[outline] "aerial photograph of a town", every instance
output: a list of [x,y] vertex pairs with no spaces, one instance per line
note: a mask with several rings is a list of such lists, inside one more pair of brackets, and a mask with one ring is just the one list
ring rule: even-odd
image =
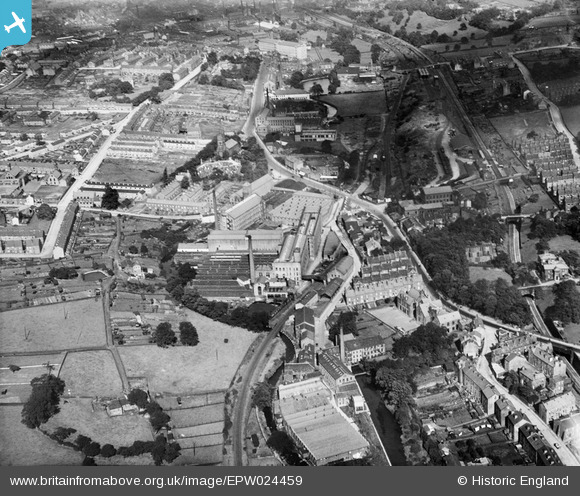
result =
[[0,55],[0,466],[208,466],[231,467],[337,466],[580,466],[580,2],[573,0],[32,0],[32,18],[0,9],[3,37],[29,29],[30,42],[6,46]]

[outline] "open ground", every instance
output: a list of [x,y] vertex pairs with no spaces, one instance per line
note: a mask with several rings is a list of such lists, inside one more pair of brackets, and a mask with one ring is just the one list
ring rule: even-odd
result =
[[70,448],[59,445],[37,430],[26,427],[21,421],[22,405],[2,405],[0,409],[0,466],[25,465],[37,466],[42,465],[80,465],[84,456]]
[[554,136],[555,132],[550,119],[548,111],[534,111],[536,112],[519,113],[508,116],[496,117],[489,119],[497,131],[504,139],[508,143],[515,139],[525,138],[528,133],[534,131],[541,136]]
[[580,133],[580,105],[574,105],[576,106],[563,107],[559,107],[566,126],[575,137]]
[[78,434],[87,436],[102,444],[110,443],[116,447],[123,446],[129,446],[136,440],[146,441],[153,440],[150,424],[146,418],[138,414],[109,417],[105,409],[97,406],[93,407],[91,398],[71,398],[67,399],[63,398],[60,405],[61,411],[49,420],[44,427],[47,431],[53,431],[59,427],[68,427],[76,429]]
[[49,351],[101,346],[105,345],[106,339],[102,304],[101,300],[87,299],[75,301],[8,311],[0,313],[0,348],[4,353]]
[[336,107],[340,116],[347,117],[364,114],[367,115],[375,115],[383,113],[386,111],[385,95],[383,90],[378,91],[348,94],[330,95],[325,95],[320,97],[320,101],[327,103]]
[[228,387],[243,357],[257,335],[241,328],[228,326],[212,320],[186,309],[186,317],[198,330],[200,343],[194,347],[181,347],[161,348],[154,345],[118,348],[129,376],[147,376],[150,390],[155,393],[182,394],[219,389],[224,389]]
[[74,352],[67,353],[66,357],[63,363],[59,377],[64,380],[66,385],[65,394],[73,396],[81,396],[85,397],[104,396],[115,397],[121,394],[123,389],[121,380],[112,355],[109,350],[100,350],[98,351]]
[[484,267],[479,267],[469,266],[470,280],[474,282],[480,279],[484,279],[493,283],[496,279],[501,278],[505,280],[511,284],[511,278],[506,272],[501,269]]
[[[0,403],[23,403],[28,397],[31,390],[30,381],[35,378],[47,373],[52,368],[52,373],[57,374],[64,358],[64,354],[56,354],[52,355],[22,356],[14,356],[0,357],[0,389],[7,391],[0,398]],[[20,367],[20,370],[13,372],[9,369],[11,364]]]

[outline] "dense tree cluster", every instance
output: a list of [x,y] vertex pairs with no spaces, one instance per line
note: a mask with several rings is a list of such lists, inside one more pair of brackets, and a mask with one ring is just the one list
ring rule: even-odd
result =
[[187,222],[177,229],[172,229],[171,224],[164,223],[160,227],[142,231],[140,235],[141,239],[149,239],[154,238],[162,243],[161,254],[161,262],[164,262],[172,258],[175,253],[176,253],[178,244],[187,240],[187,233],[191,227],[190,223]]
[[197,291],[186,288],[181,299],[181,303],[188,308],[214,320],[230,325],[246,328],[255,332],[262,332],[269,331],[269,320],[270,312],[263,310],[254,311],[252,307],[240,306],[230,309],[226,302],[216,301],[211,301],[201,297]]
[[49,277],[56,279],[74,279],[78,277],[78,273],[75,268],[71,267],[52,267],[49,272]]
[[199,343],[199,339],[197,329],[190,323],[192,322],[184,321],[179,323],[180,335],[180,341],[182,345],[189,346],[195,346]]
[[296,446],[293,440],[284,431],[275,430],[270,436],[267,441],[267,445],[276,452],[290,465],[298,465],[299,459]]
[[224,55],[219,59],[223,60],[227,60],[236,66],[236,69],[232,69],[224,74],[222,70],[222,75],[231,78],[240,78],[247,82],[255,80],[258,74],[260,68],[261,60],[260,58],[254,55],[248,55],[243,57],[228,55]]
[[406,359],[410,357],[419,357],[426,364],[432,364],[443,363],[452,357],[453,353],[452,348],[452,338],[450,338],[446,329],[438,326],[432,322],[420,326],[412,333],[407,336],[403,336],[394,341],[393,348],[393,353],[397,358]]
[[130,403],[135,405],[142,409],[146,407],[149,401],[148,394],[144,390],[137,388],[131,390],[127,397],[127,398]]
[[36,212],[38,218],[42,220],[51,220],[55,217],[55,213],[51,207],[47,204],[46,203],[42,203],[38,208]]
[[433,228],[413,237],[412,244],[433,279],[434,286],[445,295],[461,304],[507,323],[522,326],[532,322],[526,302],[517,289],[502,279],[498,279],[494,282],[479,280],[472,284],[469,278],[469,270],[465,250],[466,246],[486,242],[500,243],[505,235],[505,226],[499,223],[495,217],[479,216],[473,219],[461,219],[441,229]]
[[267,407],[271,407],[272,403],[272,398],[274,390],[268,382],[264,381],[259,383],[253,388],[252,397],[252,402],[254,406],[262,410]]
[[152,339],[159,347],[165,348],[173,345],[177,342],[177,338],[169,322],[161,322],[156,328],[153,334]]
[[45,423],[54,415],[59,412],[60,397],[64,391],[65,385],[63,380],[51,374],[44,374],[31,380],[32,389],[31,393],[22,410],[22,421],[28,428],[38,428],[41,424]]
[[574,323],[576,324],[580,323],[580,294],[576,287],[576,283],[571,280],[566,280],[558,284],[553,287],[553,292],[555,297],[554,304],[546,310],[546,314],[549,318],[560,321],[564,324]]
[[119,207],[120,203],[119,198],[119,191],[107,184],[102,198],[101,203],[102,208],[110,210],[115,210]]

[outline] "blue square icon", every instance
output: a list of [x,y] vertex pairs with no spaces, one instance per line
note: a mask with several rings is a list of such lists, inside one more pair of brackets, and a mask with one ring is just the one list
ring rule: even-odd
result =
[[32,29],[32,11],[31,0],[0,0],[0,50],[12,45],[23,45],[27,43],[31,40]]

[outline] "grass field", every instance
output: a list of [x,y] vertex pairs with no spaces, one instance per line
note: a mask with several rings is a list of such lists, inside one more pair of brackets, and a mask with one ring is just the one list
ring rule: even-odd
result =
[[511,278],[506,272],[501,269],[480,267],[475,267],[469,266],[470,280],[474,282],[480,279],[484,279],[488,281],[492,282],[499,278],[503,279],[510,283],[511,283]]
[[106,341],[102,302],[91,299],[76,301],[9,311],[0,313],[0,349],[5,352],[28,352],[61,350],[104,345]]
[[559,107],[564,121],[567,127],[574,136],[577,136],[580,131],[580,105],[574,105],[576,106],[564,107]]
[[119,352],[129,376],[147,376],[150,390],[155,393],[184,394],[208,390],[227,388],[247,350],[258,335],[244,329],[221,324],[194,312],[186,310],[189,319],[198,331],[200,342],[196,347],[175,347],[166,349],[155,346],[120,347]]
[[73,398],[61,400],[61,411],[45,424],[47,430],[54,430],[59,426],[75,428],[78,434],[83,434],[102,444],[110,443],[117,447],[130,445],[136,440],[148,441],[153,439],[149,423],[142,415],[126,415],[110,418],[104,409],[97,408],[93,411],[90,399]]
[[320,98],[320,101],[331,104],[336,107],[340,116],[346,117],[363,114],[368,115],[377,115],[385,112],[386,110],[384,91],[378,91],[340,95],[326,95]]
[[[28,398],[31,390],[30,382],[33,378],[38,377],[48,372],[47,364],[54,366],[52,373],[57,373],[65,355],[63,354],[56,354],[54,355],[22,356],[16,356],[0,357],[0,389],[7,389],[6,393],[0,396],[0,403],[23,402]],[[20,370],[13,372],[9,369],[10,364],[20,367]]]
[[65,394],[69,394],[73,396],[103,396],[114,397],[120,395],[123,389],[121,380],[113,358],[111,352],[107,350],[100,351],[74,352],[68,353],[61,369],[60,378],[64,380],[66,385]]
[[580,242],[576,241],[568,235],[562,235],[554,238],[549,241],[550,251],[555,251],[555,252],[567,250],[572,250],[580,252]]
[[37,430],[27,428],[21,421],[21,414],[22,406],[4,406],[0,407],[0,466],[21,465],[81,465],[83,456],[72,449],[61,446],[56,443]]
[[545,135],[554,136],[555,132],[550,119],[548,111],[537,111],[535,112],[520,113],[508,116],[491,118],[490,121],[497,131],[504,139],[508,143],[514,139],[518,139],[526,136],[529,132],[534,131],[541,136]]

